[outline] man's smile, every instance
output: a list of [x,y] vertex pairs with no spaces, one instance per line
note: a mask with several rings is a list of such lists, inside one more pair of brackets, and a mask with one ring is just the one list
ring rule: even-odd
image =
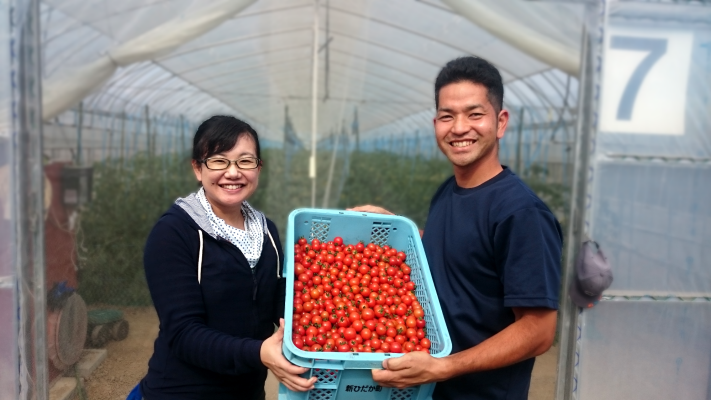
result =
[[450,142],[450,145],[454,147],[465,147],[473,144],[474,142],[475,144],[475,140],[460,140],[458,141],[454,141]]

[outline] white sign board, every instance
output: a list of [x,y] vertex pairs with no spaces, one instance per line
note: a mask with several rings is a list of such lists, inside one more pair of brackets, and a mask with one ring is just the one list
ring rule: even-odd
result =
[[667,135],[684,135],[685,129],[687,90],[692,51],[693,36],[691,32],[667,30],[649,30],[614,27],[610,26],[605,36],[600,111],[600,131],[608,133],[621,133]]

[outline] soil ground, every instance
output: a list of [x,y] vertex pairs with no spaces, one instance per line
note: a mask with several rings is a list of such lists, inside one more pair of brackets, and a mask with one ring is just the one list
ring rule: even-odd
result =
[[[143,308],[122,308],[126,319],[130,326],[128,338],[120,342],[110,342],[106,347],[108,354],[106,359],[101,365],[85,382],[87,400],[124,400],[129,392],[144,375],[147,369],[147,363],[153,351],[153,343],[158,333],[158,320],[155,311],[151,306]],[[529,395],[529,400],[549,400],[554,398],[558,350],[555,346],[545,354],[537,358],[533,373]],[[270,374],[266,386],[267,400],[276,400],[278,391],[278,381]]]

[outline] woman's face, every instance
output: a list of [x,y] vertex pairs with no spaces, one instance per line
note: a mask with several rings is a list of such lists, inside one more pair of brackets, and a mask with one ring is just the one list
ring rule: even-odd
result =
[[[246,170],[238,169],[235,163],[231,163],[227,169],[221,170],[212,170],[207,168],[205,164],[200,164],[193,160],[192,165],[196,178],[202,183],[207,199],[216,215],[221,218],[240,211],[242,202],[250,197],[257,188],[261,164],[257,169]],[[244,134],[238,140],[233,148],[226,152],[209,155],[208,158],[225,158],[229,160],[237,160],[244,157],[257,157],[256,150],[256,144],[250,135]]]

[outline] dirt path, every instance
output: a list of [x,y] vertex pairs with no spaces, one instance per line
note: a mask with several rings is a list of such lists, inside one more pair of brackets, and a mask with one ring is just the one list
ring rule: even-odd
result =
[[130,391],[146,373],[148,361],[153,352],[153,343],[158,333],[158,319],[153,307],[145,307],[141,308],[122,308],[125,318],[129,323],[129,336],[121,342],[109,342],[106,347],[108,355],[106,359],[86,381],[87,400],[125,400],[127,395]]
[[[158,322],[156,312],[151,306],[147,308],[122,308],[126,319],[130,323],[129,336],[122,342],[110,342],[106,347],[108,354],[106,359],[102,364],[86,381],[87,400],[124,400],[129,392],[144,375],[147,369],[147,363],[153,351],[153,343],[158,333]],[[558,350],[554,347],[548,352],[537,358],[533,373],[529,395],[529,400],[550,400],[554,398]],[[278,392],[278,382],[270,373],[266,385],[267,400],[277,400]]]

